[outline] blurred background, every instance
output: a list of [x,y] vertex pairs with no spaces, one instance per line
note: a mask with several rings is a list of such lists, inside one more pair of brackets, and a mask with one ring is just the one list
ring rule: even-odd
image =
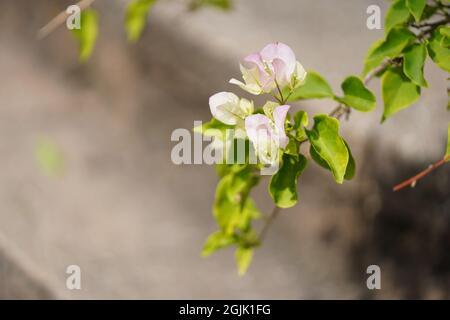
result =
[[[206,165],[174,165],[170,159],[172,131],[177,128],[192,128],[194,120],[209,120],[208,96],[227,89],[243,94],[226,82],[232,77],[239,77],[238,61],[246,54],[257,51],[269,42],[280,41],[290,45],[305,68],[318,71],[326,77],[338,93],[341,81],[349,74],[360,74],[365,53],[372,43],[383,36],[383,30],[370,30],[366,28],[367,7],[372,4],[380,5],[384,17],[386,2],[379,0],[234,0],[230,11],[206,8],[193,12],[187,10],[187,1],[159,0],[153,8],[143,37],[135,44],[128,44],[123,28],[123,16],[127,1],[99,0],[93,5],[99,12],[100,32],[94,53],[88,63],[78,64],[77,43],[63,25],[44,40],[36,40],[37,30],[73,2],[58,0],[2,1],[0,5],[0,162],[0,298],[97,298],[202,299],[450,298],[450,166],[446,165],[419,182],[415,188],[393,194],[392,187],[443,156],[448,120],[445,74],[429,62],[425,68],[429,86],[418,103],[380,125],[382,104],[371,114],[353,113],[349,120],[342,123],[342,134],[352,147],[357,163],[357,178],[340,186],[336,185],[331,176],[311,163],[299,183],[300,203],[282,213],[272,226],[263,246],[256,251],[252,265],[244,277],[237,276],[232,250],[225,250],[205,259],[199,257],[203,242],[216,227],[211,211],[217,177],[213,168]],[[82,290],[66,289],[66,269],[70,264],[81,266]],[[381,267],[381,290],[368,290],[366,268],[373,263]],[[263,182],[254,194],[260,209],[268,213],[273,207]],[[308,101],[295,106],[314,112],[331,110],[334,106],[330,101]],[[370,85],[380,101],[379,80],[373,80]]]

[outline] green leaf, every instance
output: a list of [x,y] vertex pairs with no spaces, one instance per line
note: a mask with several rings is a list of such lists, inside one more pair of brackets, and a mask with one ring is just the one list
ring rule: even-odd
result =
[[229,246],[235,243],[236,241],[235,237],[226,234],[221,231],[217,231],[209,236],[205,242],[201,254],[204,257],[206,257],[218,250]]
[[251,248],[243,247],[239,247],[236,249],[235,256],[236,262],[238,269],[238,275],[243,276],[246,272],[252,260],[253,254],[253,249]]
[[192,0],[190,5],[190,9],[192,10],[196,10],[202,7],[210,6],[213,7],[223,10],[227,10],[231,9],[231,1],[229,0]]
[[450,39],[450,26],[442,26],[439,30],[439,31],[442,36],[449,37]]
[[275,204],[281,208],[288,208],[293,206],[298,202],[297,186],[298,176],[302,173],[306,166],[307,162],[306,158],[302,155],[299,154],[295,156],[285,153],[283,156],[281,167],[276,174],[272,176],[269,186],[269,192]]
[[349,161],[346,169],[345,176],[344,175],[345,180],[349,180],[353,179],[354,176],[356,171],[356,163],[353,156],[349,146],[347,142],[344,139],[344,142],[347,148],[349,155]]
[[[350,180],[354,177],[356,169],[356,164],[347,142],[343,140],[347,148],[349,154],[349,158],[348,165],[347,165],[344,177],[345,180]],[[327,162],[323,159],[321,157],[315,150],[313,146],[311,144],[310,149],[310,154],[312,159],[320,166],[327,170],[332,171],[330,167]]]
[[406,0],[406,5],[409,11],[413,16],[414,17],[416,22],[419,22],[421,19],[423,13],[426,6],[426,0]]
[[308,126],[309,119],[308,118],[308,114],[303,110],[299,110],[294,116],[294,124],[293,129],[297,131],[295,133],[295,137],[298,141],[302,141],[306,139],[306,133],[304,128]]
[[420,95],[420,87],[415,84],[403,74],[402,70],[398,68],[394,68],[388,70],[383,76],[381,81],[382,89],[382,93],[384,104],[384,110],[382,122],[397,112],[408,107],[419,99]]
[[416,37],[410,31],[404,28],[395,28],[390,31],[385,40],[375,42],[369,51],[367,56],[365,60],[365,64],[364,68],[363,75],[365,75],[370,71],[379,65],[387,58],[394,58],[401,54],[402,50]]
[[435,63],[441,68],[450,73],[450,48],[442,47],[441,44],[443,36],[440,31],[443,28],[439,28],[434,31],[429,41],[428,46],[428,51],[430,56]]
[[427,4],[422,14],[422,15],[421,19],[424,20],[428,19],[435,14],[438,9],[438,6],[429,5]]
[[255,202],[249,197],[247,197],[244,203],[244,205],[241,211],[241,213],[239,221],[237,224],[237,229],[238,227],[241,231],[246,232],[250,231],[251,227],[251,222],[255,220],[257,220],[261,218],[261,213],[257,207],[256,206]]
[[46,138],[41,138],[37,143],[35,149],[35,157],[38,165],[41,170],[45,173],[50,176],[56,176],[61,175],[64,171],[65,161],[61,149],[54,143],[50,140]]
[[242,228],[248,226],[248,218],[254,218],[258,214],[254,213],[257,209],[248,197],[250,190],[259,182],[259,177],[254,174],[252,166],[248,166],[241,170],[224,176],[219,182],[216,189],[216,194],[213,209],[213,213],[221,230],[226,234],[229,235],[233,234],[237,228]]
[[423,72],[425,60],[427,55],[427,50],[425,44],[421,43],[412,45],[404,51],[404,55],[403,70],[405,75],[410,79],[417,85],[424,87],[428,86],[427,82],[424,77],[424,72]]
[[229,164],[223,163],[221,164],[216,164],[215,167],[217,173],[219,177],[223,177],[226,175],[231,174],[235,174],[238,172],[248,168],[248,164],[237,164],[239,163]]
[[448,132],[447,145],[445,157],[447,161],[450,161],[450,124],[449,122],[448,128]]
[[299,152],[299,143],[297,139],[293,136],[290,134],[288,134],[288,139],[289,137],[288,143],[284,151],[287,154],[293,155],[297,155]]
[[305,99],[310,99],[331,98],[334,96],[333,92],[331,88],[325,79],[319,74],[313,71],[309,71],[305,79],[305,83],[301,86],[294,90],[288,100],[289,101],[295,101]]
[[349,160],[349,153],[344,141],[339,135],[339,121],[335,118],[324,115],[318,115],[314,117],[314,125],[312,130],[306,130],[311,145],[316,153],[326,162],[332,173],[337,183],[341,184],[343,182]]
[[129,41],[133,42],[137,41],[140,37],[145,26],[147,22],[147,18],[149,11],[153,5],[157,0],[133,0],[128,6],[126,10],[125,19],[125,27]]
[[341,86],[344,93],[344,97],[337,99],[341,102],[348,106],[360,111],[365,112],[371,111],[375,108],[376,104],[376,99],[372,92],[366,88],[362,81],[358,77],[354,76],[350,76],[344,80]]
[[446,36],[442,36],[441,43],[440,41],[440,46],[444,48],[450,48],[450,37]]
[[92,9],[87,9],[82,11],[80,17],[80,29],[73,29],[72,32],[75,37],[79,43],[79,58],[80,62],[84,62],[88,60],[92,53],[97,39],[98,33],[98,20],[97,13]]
[[208,122],[204,123],[200,126],[194,128],[193,130],[194,132],[202,134],[206,136],[211,136],[223,140],[227,138],[226,134],[226,130],[230,129],[234,129],[236,127],[229,125],[225,124],[218,120],[214,118],[213,118]]
[[406,0],[397,0],[393,2],[393,3],[389,8],[386,14],[385,21],[385,34],[388,34],[391,30],[391,29],[397,25],[407,22],[410,15],[410,12],[406,4]]

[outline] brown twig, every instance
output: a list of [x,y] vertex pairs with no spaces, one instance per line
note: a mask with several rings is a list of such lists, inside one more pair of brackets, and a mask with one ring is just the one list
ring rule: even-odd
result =
[[[400,58],[395,58],[393,59],[387,59],[380,64],[380,65],[369,72],[364,79],[363,83],[366,85],[377,75],[383,71],[390,65],[398,63],[398,59],[402,59]],[[346,116],[347,121],[349,117],[351,112],[351,108],[342,104],[340,104],[332,110],[328,115],[331,117],[336,117],[334,118],[340,119],[343,115],[347,115]]]
[[[37,37],[39,40],[45,38],[57,28],[64,23],[69,15],[68,14],[65,10],[61,12],[51,20],[43,27],[39,30]],[[90,7],[95,0],[81,0],[76,4],[80,9],[81,11],[86,9],[86,8]]]
[[280,212],[281,208],[275,206],[271,213],[267,218],[265,223],[260,233],[259,237],[259,241],[262,242],[265,237],[270,226],[273,221],[278,215]]
[[416,185],[417,181],[423,178],[437,168],[443,165],[448,161],[450,160],[450,156],[448,156],[430,165],[424,170],[420,172],[414,176],[400,183],[393,187],[393,191],[395,192],[400,190],[409,186],[413,187]]
[[[420,31],[417,36],[418,38],[423,39],[428,35],[430,34],[441,25],[444,25],[450,22],[450,19],[447,15],[447,19],[440,20],[433,22],[425,23],[418,25],[410,25],[416,28],[420,30]],[[423,29],[426,28],[428,29]]]

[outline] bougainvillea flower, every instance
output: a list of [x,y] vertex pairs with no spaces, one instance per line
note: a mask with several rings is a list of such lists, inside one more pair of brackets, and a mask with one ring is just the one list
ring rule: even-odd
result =
[[245,118],[253,113],[254,107],[252,102],[246,99],[241,99],[233,93],[229,92],[219,92],[210,97],[209,100],[210,109],[213,116],[218,120],[226,124],[231,125],[235,125],[244,120]]
[[256,152],[261,161],[267,164],[272,164],[277,160],[279,149],[285,149],[288,143],[288,138],[285,132],[285,121],[290,105],[283,105],[277,107],[273,110],[272,119],[265,115],[261,114],[257,114],[249,116],[245,119],[245,127],[248,138],[251,141]]
[[306,72],[301,64],[297,61],[294,53],[290,47],[282,43],[278,42],[266,46],[258,53],[251,54],[244,58],[244,65],[240,66],[244,82],[231,78],[230,83],[238,85],[243,89],[253,94],[258,95],[262,93],[269,93],[276,89],[283,89],[286,87],[293,89],[303,84],[304,80],[306,76]]

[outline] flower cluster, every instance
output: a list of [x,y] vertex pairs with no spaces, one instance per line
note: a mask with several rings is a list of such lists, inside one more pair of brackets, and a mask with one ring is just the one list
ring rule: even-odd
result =
[[290,106],[286,104],[291,93],[304,83],[306,75],[304,68],[296,59],[295,55],[290,47],[282,43],[277,42],[266,46],[258,53],[251,54],[244,58],[244,65],[240,64],[240,68],[244,82],[234,79],[229,80],[231,84],[235,84],[244,90],[254,95],[269,94],[278,102],[267,101],[261,112],[255,109],[253,102],[238,96],[230,92],[219,92],[210,97],[209,102],[211,112],[214,118],[225,124],[234,126],[238,129],[244,129],[246,136],[251,142],[258,157],[263,164],[273,165],[278,161],[279,150],[285,149],[289,141],[285,131],[286,119]]

